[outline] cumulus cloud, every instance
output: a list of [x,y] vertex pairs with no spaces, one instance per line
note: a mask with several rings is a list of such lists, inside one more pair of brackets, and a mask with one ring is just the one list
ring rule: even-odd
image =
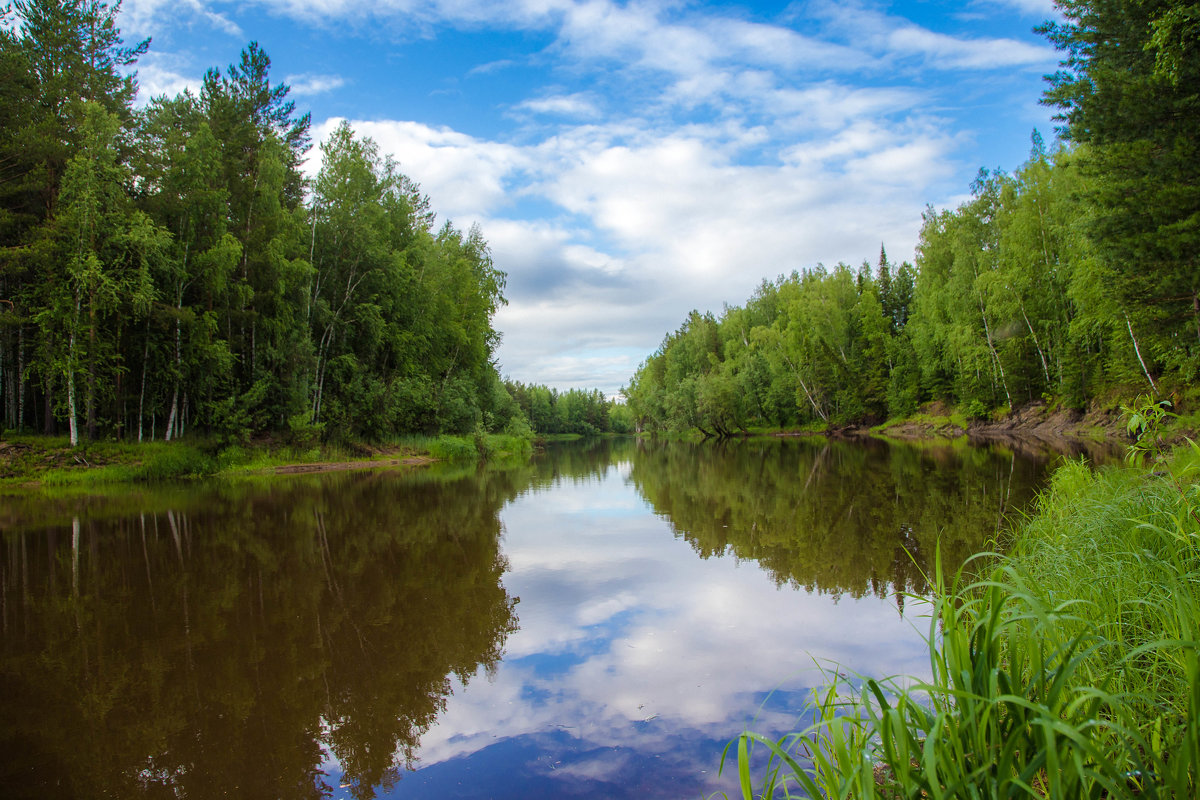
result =
[[[831,102],[810,125],[818,136],[803,143],[778,148],[762,130],[734,124],[711,124],[662,129],[630,121],[608,125],[578,125],[526,144],[501,143],[408,121],[352,121],[355,130],[374,139],[431,198],[436,211],[462,227],[480,223],[498,265],[508,273],[508,306],[499,312],[495,324],[505,333],[499,352],[502,369],[516,379],[546,381],[565,388],[594,386],[614,395],[638,364],[691,309],[719,309],[723,302],[742,302],[762,279],[823,263],[859,263],[886,241],[892,255],[912,253],[922,205],[931,184],[947,175],[945,155],[956,143],[934,120],[915,116],[887,125],[879,114],[905,106],[905,93],[850,91],[837,103],[835,86],[810,87],[808,103]],[[742,163],[744,150],[766,148],[772,154],[766,163]],[[520,216],[519,203],[536,201],[540,210],[536,220]],[[316,128],[320,140],[340,121],[333,118]],[[794,98],[791,114],[805,105],[804,99]]]
[[[445,127],[436,128],[419,123],[406,121],[350,120],[351,127],[360,135],[372,138],[382,151],[395,157],[402,170],[420,184],[424,192],[432,197],[440,215],[468,224],[509,203],[517,189],[515,182],[531,165],[530,154],[520,147],[476,138]],[[314,128],[314,139],[322,142],[344,119],[332,118]],[[318,158],[311,158],[307,166],[311,173],[319,168]]]
[[[935,31],[862,2],[819,0],[771,23],[681,4],[620,3],[609,0],[530,0],[501,4],[473,0],[255,0],[261,8],[302,20],[408,20],[420,25],[483,26],[548,33],[550,43],[536,55],[549,66],[549,80],[497,105],[520,128],[508,131],[458,129],[381,116],[350,120],[357,133],[372,137],[430,197],[434,210],[463,228],[478,222],[508,280],[508,305],[496,318],[505,337],[498,353],[503,370],[517,379],[549,381],[561,387],[597,386],[610,395],[626,382],[632,370],[691,309],[712,310],[745,300],[761,279],[820,264],[859,263],[885,243],[895,258],[911,258],[924,205],[961,190],[950,183],[963,167],[954,160],[973,137],[956,118],[967,90],[946,88],[936,73],[971,75],[1053,64],[1053,51],[1030,41]],[[341,88],[334,76],[298,75],[287,78],[298,96]],[[476,77],[523,62],[501,59],[470,70]],[[318,142],[341,120],[333,117],[313,130]],[[182,79],[178,73],[151,76],[158,82]]]

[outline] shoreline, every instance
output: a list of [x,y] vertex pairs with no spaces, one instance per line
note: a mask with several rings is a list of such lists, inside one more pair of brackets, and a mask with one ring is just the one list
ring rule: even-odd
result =
[[[0,440],[0,492],[34,491],[60,485],[96,483],[137,483],[156,478],[260,474],[299,475],[366,469],[418,468],[445,460],[424,447],[359,443],[299,453],[298,448],[275,448],[269,443],[249,446],[244,462],[221,467],[210,460],[211,472],[190,471],[172,463],[172,474],[145,476],[146,467],[157,459],[178,454],[201,455],[195,442],[94,443],[72,448],[59,439],[28,435]],[[878,439],[903,442],[952,442],[964,440],[969,444],[997,443],[1029,454],[1110,455],[1129,442],[1120,411],[1095,408],[1086,412],[1052,407],[1043,402],[1033,402],[998,420],[970,419],[939,403],[928,403],[910,417],[874,425],[860,423],[815,430],[759,430],[735,434],[735,438],[820,436],[849,439]],[[1169,432],[1168,444],[1196,436],[1196,431],[1180,428]]]
[[[1066,409],[1049,409],[1045,403],[1036,402],[1027,405],[1000,420],[969,419],[937,403],[926,404],[921,411],[909,417],[873,425],[858,423],[829,427],[822,430],[778,431],[765,434],[779,437],[802,436],[827,436],[837,438],[879,438],[896,441],[951,441],[966,438],[970,443],[1007,442],[1041,443],[1071,449],[1080,445],[1099,446],[1121,446],[1129,441],[1120,412],[1097,410],[1083,412]],[[1181,439],[1194,432],[1180,430],[1173,438]]]
[[331,462],[298,463],[281,465],[274,467],[273,474],[280,475],[288,475],[333,472],[361,469],[407,467],[424,466],[439,462],[439,459],[426,455],[415,455],[396,459],[356,460]]

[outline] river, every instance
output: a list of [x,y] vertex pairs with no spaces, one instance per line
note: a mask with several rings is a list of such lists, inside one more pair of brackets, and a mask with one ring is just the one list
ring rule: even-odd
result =
[[731,770],[716,774],[723,747],[744,728],[777,735],[804,723],[804,701],[828,669],[879,676],[926,673],[922,596],[935,549],[955,568],[975,553],[1003,546],[1007,521],[1027,509],[1056,457],[1019,455],[1004,448],[831,442],[803,439],[699,444],[604,440],[551,446],[524,465],[345,472],[132,489],[111,495],[5,498],[0,513],[0,785],[7,797],[698,798],[735,790]]

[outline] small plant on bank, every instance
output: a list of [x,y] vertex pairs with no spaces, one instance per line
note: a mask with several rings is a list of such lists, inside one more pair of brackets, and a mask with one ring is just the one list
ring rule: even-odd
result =
[[1121,410],[1127,432],[1134,441],[1129,445],[1126,458],[1131,462],[1139,461],[1145,456],[1155,457],[1160,455],[1163,445],[1162,430],[1167,419],[1176,416],[1168,410],[1173,406],[1169,400],[1154,401],[1149,395],[1142,394],[1138,396],[1129,406],[1122,405]]

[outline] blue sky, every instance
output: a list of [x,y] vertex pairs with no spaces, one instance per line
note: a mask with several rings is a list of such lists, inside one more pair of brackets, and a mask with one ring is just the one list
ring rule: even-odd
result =
[[248,42],[256,39],[272,59],[273,78],[290,84],[299,109],[311,111],[317,143],[343,118],[393,156],[430,197],[437,214],[463,229],[478,223],[508,279],[508,302],[495,321],[504,336],[498,355],[502,372],[518,380],[615,392],[692,308],[719,313],[723,303],[743,304],[762,279],[821,264],[875,262],[882,243],[893,260],[912,260],[923,208],[956,206],[980,167],[1014,169],[1027,157],[1033,128],[1053,139],[1052,111],[1038,105],[1045,74],[1056,69],[1057,53],[1031,29],[1054,13],[1050,0],[731,2],[580,0],[263,0],[125,0],[120,23],[127,40],[151,35],[151,49],[138,66],[142,97],[198,87],[205,69],[235,62]]

